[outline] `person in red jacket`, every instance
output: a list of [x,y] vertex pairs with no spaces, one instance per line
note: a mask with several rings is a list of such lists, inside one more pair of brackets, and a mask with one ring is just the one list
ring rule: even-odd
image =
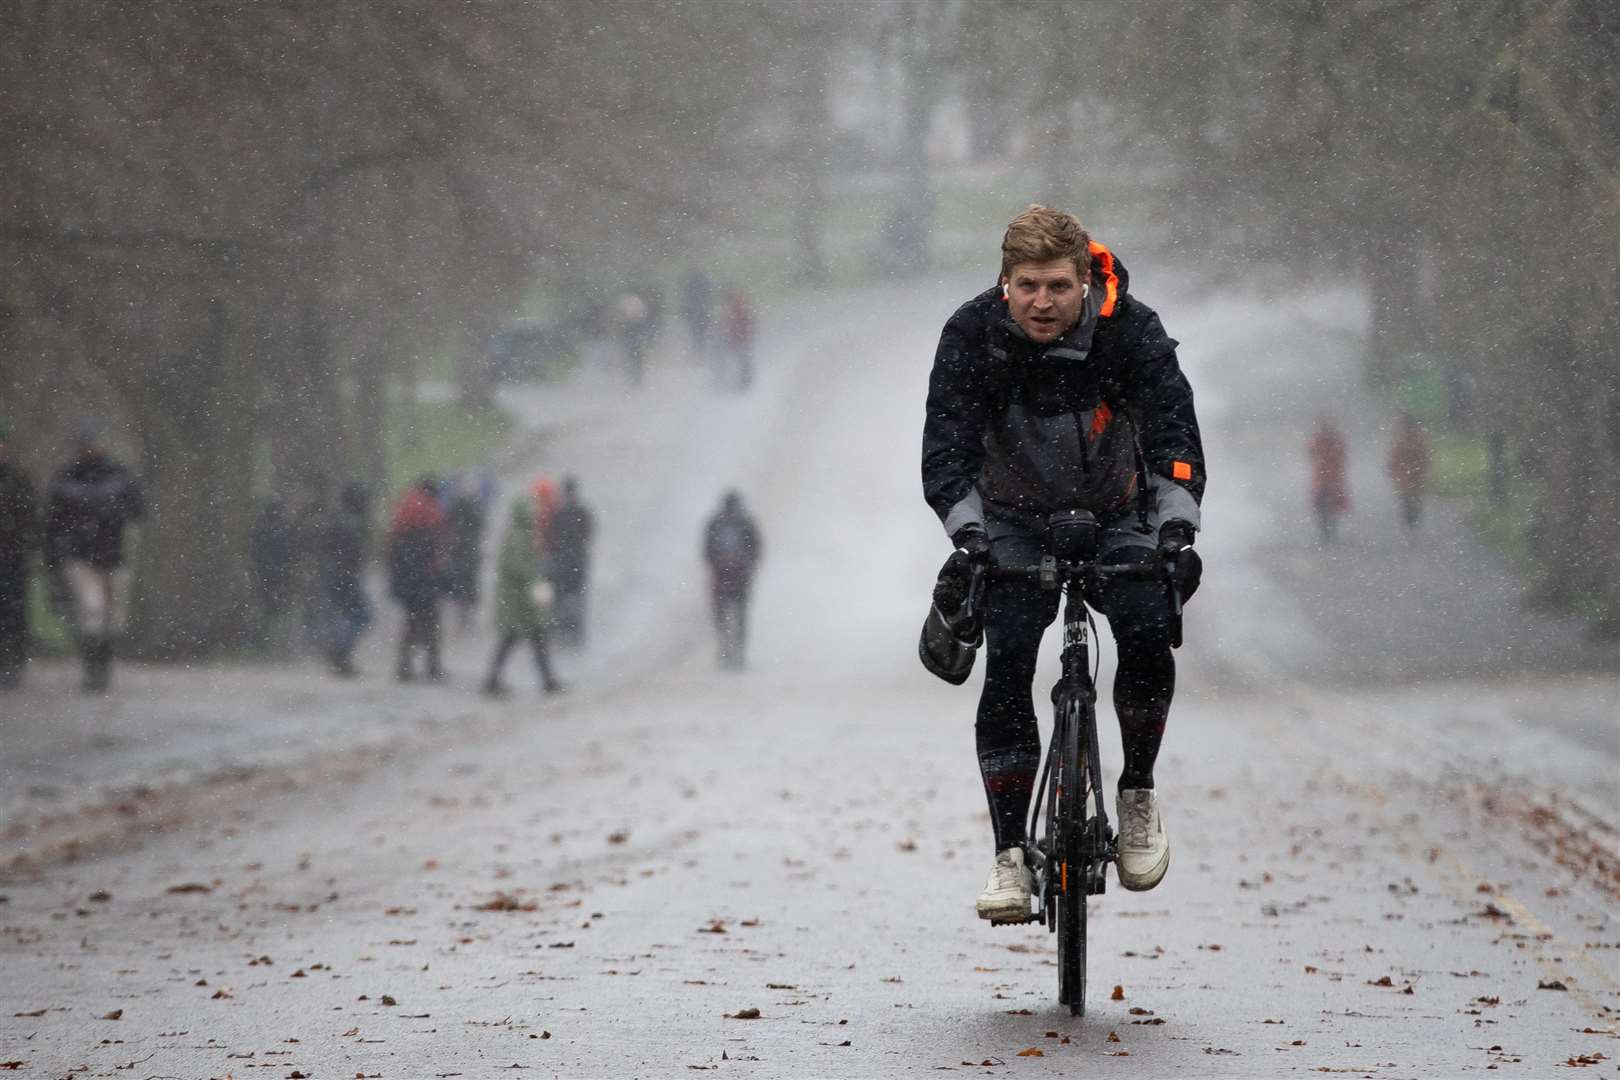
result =
[[404,607],[405,619],[399,647],[396,675],[401,682],[415,678],[413,656],[414,647],[422,647],[426,655],[426,677],[438,682],[446,678],[441,662],[439,603],[444,593],[448,568],[448,520],[437,499],[437,479],[426,475],[404,492],[395,508],[387,537],[391,593]]
[[725,334],[727,353],[731,368],[729,373],[722,373],[722,385],[726,384],[729,377],[730,389],[749,390],[753,380],[753,347],[755,335],[755,319],[752,304],[746,292],[740,288],[735,287],[728,290],[725,301]]
[[1390,449],[1387,462],[1388,473],[1395,486],[1400,505],[1402,519],[1409,531],[1415,532],[1420,522],[1423,496],[1427,485],[1431,454],[1427,438],[1413,415],[1403,412],[1398,422],[1395,437]]
[[1324,413],[1318,417],[1317,428],[1307,445],[1311,466],[1311,502],[1317,517],[1322,543],[1331,544],[1337,539],[1337,518],[1349,509],[1346,473],[1347,453],[1345,439],[1331,417]]

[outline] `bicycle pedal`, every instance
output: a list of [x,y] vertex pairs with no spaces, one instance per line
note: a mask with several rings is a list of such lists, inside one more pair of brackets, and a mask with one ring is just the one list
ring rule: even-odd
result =
[[992,926],[1013,925],[1022,925],[1032,923],[1039,921],[1039,917],[1032,912],[1021,917],[1012,917],[996,918],[988,920]]

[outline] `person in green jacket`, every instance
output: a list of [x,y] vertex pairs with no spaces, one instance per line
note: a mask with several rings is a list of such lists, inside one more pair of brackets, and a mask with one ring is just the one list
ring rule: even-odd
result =
[[495,596],[495,617],[499,640],[483,690],[489,696],[504,696],[509,692],[499,678],[508,654],[520,640],[527,640],[532,647],[544,693],[553,694],[564,690],[551,667],[547,637],[551,603],[551,585],[542,573],[534,510],[527,499],[520,498],[513,506],[511,521],[498,554]]

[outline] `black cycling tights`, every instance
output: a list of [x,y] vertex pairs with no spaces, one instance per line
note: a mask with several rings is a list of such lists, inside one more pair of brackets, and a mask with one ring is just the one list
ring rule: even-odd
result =
[[[987,631],[987,671],[976,722],[977,749],[998,851],[1026,841],[1026,819],[1043,752],[1031,693],[1043,626],[1035,619],[1015,619]],[[1175,666],[1167,635],[1152,633],[1115,636],[1120,661],[1112,690],[1124,748],[1124,764],[1119,783],[1120,788],[1153,788],[1152,769],[1162,741],[1175,682]]]

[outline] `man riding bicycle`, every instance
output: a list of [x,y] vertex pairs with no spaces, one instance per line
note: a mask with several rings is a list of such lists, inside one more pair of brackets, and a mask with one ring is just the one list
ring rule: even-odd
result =
[[[1088,510],[1103,524],[1099,558],[1114,565],[1172,559],[1184,597],[1196,588],[1200,564],[1190,548],[1199,526],[1205,467],[1191,389],[1156,313],[1127,293],[1128,277],[1120,262],[1069,214],[1035,204],[1019,215],[1004,233],[1000,283],[963,304],[944,326],[931,373],[922,451],[923,493],[957,549],[942,572],[936,600],[966,595],[966,576],[975,564],[1026,565],[1040,561],[1044,526],[1059,511]],[[1031,689],[1041,638],[1057,614],[1059,595],[1030,580],[996,579],[982,606],[988,665],[976,722],[977,751],[994,831],[996,858],[976,911],[995,923],[1028,918],[1033,878],[1024,861],[1026,818],[1042,755]],[[1167,872],[1169,848],[1152,777],[1175,685],[1169,614],[1158,582],[1118,576],[1085,598],[1108,619],[1119,654],[1113,694],[1125,751],[1115,811],[1120,830],[1118,877],[1126,889],[1151,890]]]

